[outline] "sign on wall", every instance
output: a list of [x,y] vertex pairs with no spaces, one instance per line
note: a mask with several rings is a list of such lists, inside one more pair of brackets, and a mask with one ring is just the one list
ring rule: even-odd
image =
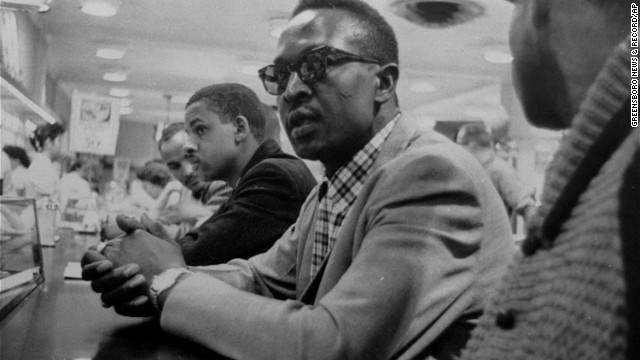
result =
[[119,100],[109,97],[74,92],[72,99],[72,104],[70,124],[70,150],[73,151],[107,155],[114,155],[116,147],[119,125]]

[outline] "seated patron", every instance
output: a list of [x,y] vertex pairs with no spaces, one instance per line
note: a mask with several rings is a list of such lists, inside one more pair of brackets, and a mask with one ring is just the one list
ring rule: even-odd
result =
[[484,124],[479,124],[474,123],[463,125],[459,130],[456,137],[456,142],[463,146],[475,156],[485,169],[503,201],[510,218],[518,215],[523,217],[527,225],[530,218],[535,211],[536,206],[535,193],[535,188],[525,185],[518,177],[514,168],[496,155],[493,145],[493,141]]
[[[181,164],[181,169],[193,168],[207,181],[224,181],[233,190],[228,200],[221,205],[216,212],[201,225],[177,240],[188,265],[206,265],[226,262],[235,258],[248,258],[269,249],[295,220],[303,203],[316,182],[304,163],[296,157],[282,152],[274,140],[265,136],[266,119],[256,94],[247,87],[237,84],[220,84],[203,88],[194,94],[186,105],[186,127],[190,135],[183,145],[188,164]],[[179,155],[175,152],[167,152],[171,147],[160,146],[169,165],[176,162]]]
[[151,209],[150,213],[153,218],[157,218],[162,211],[168,206],[177,203],[180,199],[183,193],[184,186],[178,180],[174,179],[171,173],[162,160],[155,159],[147,162],[137,173],[137,177],[141,182],[144,190],[154,200],[154,204]]
[[215,212],[228,198],[232,190],[222,181],[207,182],[203,180],[201,175],[194,170],[190,162],[185,158],[183,148],[188,138],[184,123],[174,123],[169,125],[163,130],[161,138],[158,143],[160,153],[172,176],[182,184],[180,201],[158,211],[158,217],[169,223],[180,224],[180,230],[176,236],[179,238],[185,235],[187,231],[199,226]]
[[91,197],[92,193],[90,183],[86,180],[88,167],[82,161],[76,161],[71,166],[70,171],[62,176],[59,187],[60,188],[61,206],[66,207],[69,199],[82,199]]
[[[151,301],[165,331],[196,341],[226,356],[241,359],[377,359],[451,358],[464,344],[487,299],[510,260],[513,251],[508,220],[499,197],[482,168],[469,153],[442,136],[422,128],[399,109],[396,88],[399,75],[397,42],[393,31],[379,13],[362,1],[301,1],[280,38],[274,63],[259,71],[267,92],[276,95],[283,125],[298,156],[322,162],[326,170],[324,178],[307,199],[294,225],[266,252],[245,260],[236,259],[217,266],[188,268],[176,243],[161,241],[144,231],[133,231],[100,250],[88,250],[83,260],[83,275],[101,295],[105,305],[115,304],[117,311],[133,315],[148,311],[147,302]],[[194,140],[208,135],[205,108],[187,108],[187,121]],[[143,225],[121,216],[120,224],[131,229],[158,225],[145,218]],[[237,140],[230,128],[231,140],[220,136],[219,142]],[[243,122],[237,121],[238,134],[242,134]]]
[[2,172],[9,171],[8,177],[10,177],[10,181],[7,181],[6,186],[2,194],[12,196],[24,197],[26,194],[26,188],[29,180],[28,177],[28,173],[27,169],[29,168],[31,161],[25,150],[22,147],[7,145],[2,148],[4,153],[8,156],[9,162],[4,170],[4,163]]

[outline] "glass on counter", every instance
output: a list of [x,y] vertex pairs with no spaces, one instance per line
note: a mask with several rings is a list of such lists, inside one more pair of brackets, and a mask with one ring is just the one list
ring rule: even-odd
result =
[[0,319],[4,318],[10,311],[26,298],[28,294],[44,281],[44,277],[39,228],[39,218],[36,214],[35,199],[4,197],[0,196]]
[[37,224],[41,245],[46,246],[55,246],[56,236],[56,227],[58,220],[58,215],[59,205],[48,197],[44,197],[37,200],[36,201]]

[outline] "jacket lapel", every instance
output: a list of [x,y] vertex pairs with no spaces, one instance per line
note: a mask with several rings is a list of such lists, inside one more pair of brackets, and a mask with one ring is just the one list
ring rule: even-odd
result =
[[[382,166],[395,158],[409,146],[412,140],[416,137],[416,133],[418,129],[416,122],[409,116],[402,114],[395,125],[389,136],[382,146],[378,155],[369,172],[372,173]],[[322,263],[314,276],[309,282],[300,297],[300,301],[306,304],[313,304],[317,299],[317,291],[322,280],[326,265],[331,254],[333,246],[324,258]],[[306,260],[312,256],[312,245],[315,240],[315,220],[317,213],[317,200],[314,204],[314,211],[312,226],[306,237],[305,250],[305,256]],[[344,236],[353,236],[353,234],[343,235],[342,227],[338,232],[336,242],[340,241],[340,238]],[[353,215],[350,208],[343,222],[344,225],[351,216],[359,216],[359,214]],[[303,271],[310,271],[306,266]]]

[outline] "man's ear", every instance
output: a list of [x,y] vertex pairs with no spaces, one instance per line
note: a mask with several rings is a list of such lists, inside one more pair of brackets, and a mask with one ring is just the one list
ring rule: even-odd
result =
[[394,63],[388,63],[390,64],[381,65],[376,74],[378,81],[378,86],[376,94],[375,101],[379,103],[384,103],[394,98],[396,91],[396,87],[399,76],[399,70],[398,66]]
[[250,129],[248,121],[246,117],[241,114],[232,120],[232,124],[234,128],[234,141],[239,144],[250,135]]

